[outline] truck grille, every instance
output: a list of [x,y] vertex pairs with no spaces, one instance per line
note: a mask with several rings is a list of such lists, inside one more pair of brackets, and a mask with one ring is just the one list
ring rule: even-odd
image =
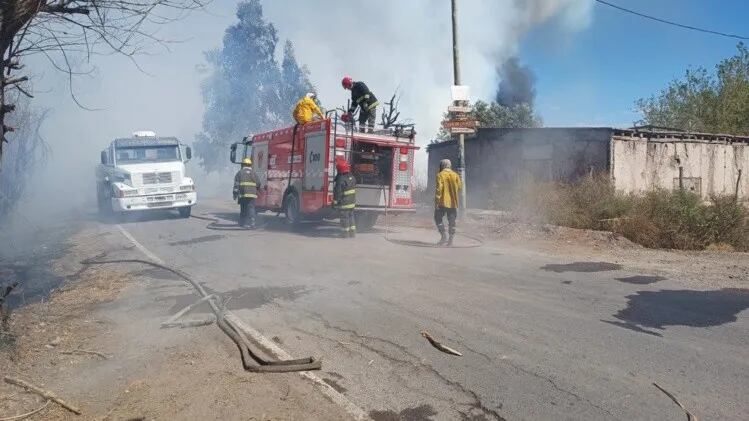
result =
[[142,173],[143,185],[156,184],[163,184],[172,183],[172,172],[160,172],[158,173]]

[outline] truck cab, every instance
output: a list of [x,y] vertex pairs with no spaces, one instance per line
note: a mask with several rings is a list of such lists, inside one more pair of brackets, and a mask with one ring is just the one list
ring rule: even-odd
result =
[[96,188],[98,209],[101,214],[122,213],[153,209],[177,209],[180,215],[185,218],[190,216],[192,207],[197,203],[196,189],[192,178],[186,176],[186,163],[191,157],[191,148],[181,144],[176,137],[160,137],[151,131],[138,131],[130,137],[114,139],[107,148],[101,151],[100,162],[96,169]]

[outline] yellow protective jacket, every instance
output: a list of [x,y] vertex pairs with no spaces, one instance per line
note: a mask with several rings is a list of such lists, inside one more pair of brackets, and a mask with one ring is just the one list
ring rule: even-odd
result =
[[318,115],[321,119],[324,118],[322,112],[313,99],[309,98],[305,96],[305,97],[298,101],[295,107],[293,112],[293,116],[295,120],[298,124],[305,124],[313,120],[313,115]]
[[459,208],[459,192],[462,187],[460,176],[455,172],[448,168],[439,171],[436,178],[435,203],[436,207],[453,208]]

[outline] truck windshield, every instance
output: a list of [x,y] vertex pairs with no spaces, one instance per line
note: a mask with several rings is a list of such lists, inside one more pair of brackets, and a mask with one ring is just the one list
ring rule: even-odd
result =
[[117,148],[116,153],[116,159],[118,164],[144,163],[153,162],[165,162],[176,161],[180,159],[179,148],[177,145],[168,145],[164,146],[149,146],[139,147]]

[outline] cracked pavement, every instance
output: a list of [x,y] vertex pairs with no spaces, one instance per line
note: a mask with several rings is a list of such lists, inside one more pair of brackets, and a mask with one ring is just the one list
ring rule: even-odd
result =
[[[476,420],[582,420],[681,419],[684,413],[651,384],[661,384],[701,419],[730,420],[749,419],[745,396],[749,386],[749,318],[742,287],[710,298],[708,304],[718,309],[726,299],[734,314],[716,318],[702,315],[699,301],[685,309],[679,291],[693,290],[676,279],[661,279],[645,285],[622,282],[616,278],[657,275],[635,266],[601,265],[592,262],[582,271],[557,271],[543,269],[590,258],[570,259],[509,242],[491,241],[476,249],[416,248],[385,242],[381,232],[360,234],[354,241],[331,238],[334,226],[305,227],[301,232],[288,232],[268,214],[269,228],[258,232],[226,231],[220,239],[199,219],[182,220],[168,214],[121,223],[136,239],[171,265],[176,265],[232,301],[234,312],[294,356],[314,355],[323,357],[323,377],[336,384],[350,400],[375,419]],[[193,213],[232,222],[238,210],[229,202],[203,202]],[[444,354],[429,345],[418,332],[426,330],[447,345],[464,353],[463,358]],[[434,242],[435,232],[398,226],[398,238]],[[630,305],[654,319],[668,315],[668,325],[644,317],[615,321],[631,315]],[[671,292],[667,297],[647,295],[644,305],[637,301],[643,292]],[[249,291],[265,291],[244,306]],[[641,328],[658,329],[659,336],[643,333]]]

